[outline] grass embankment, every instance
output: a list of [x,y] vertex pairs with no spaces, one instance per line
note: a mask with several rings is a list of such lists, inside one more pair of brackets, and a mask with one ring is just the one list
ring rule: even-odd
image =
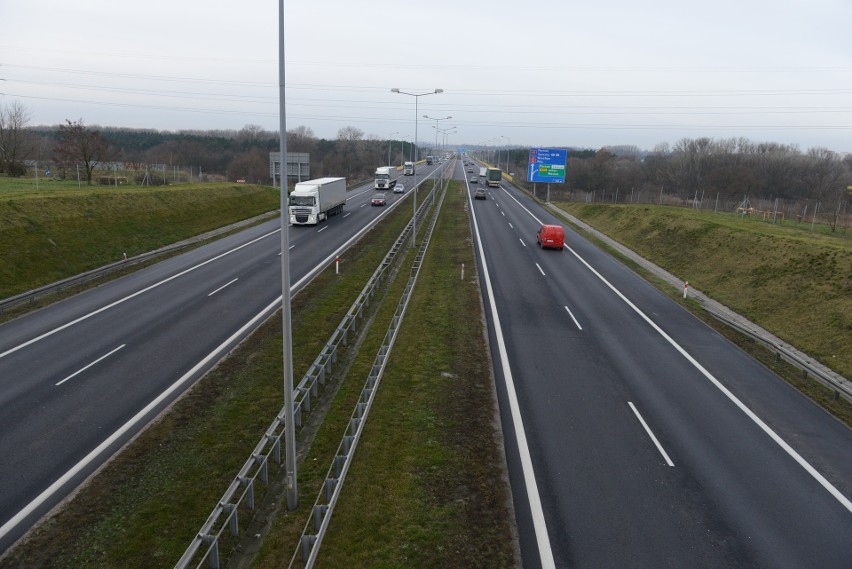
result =
[[34,181],[0,177],[0,298],[6,298],[122,259],[124,254],[133,256],[279,208],[279,192],[273,188],[242,184],[188,184],[171,187],[77,187],[76,182],[42,181],[37,192]]
[[[494,414],[496,408],[477,283],[466,208],[457,183],[451,184],[443,210],[361,440],[319,556],[319,567],[377,568],[428,567],[442,568],[511,567],[515,563],[512,535],[513,515],[509,508],[508,485],[501,479],[504,467]],[[409,274],[404,266],[352,366],[344,407],[338,408],[337,427],[316,437],[332,450],[336,447],[378,350]],[[281,517],[266,540],[254,567],[280,567],[293,553],[300,528]],[[460,263],[468,266],[467,280],[460,281]],[[331,458],[318,465],[324,476]],[[316,491],[307,500],[314,502]]]
[[770,331],[846,377],[852,377],[852,259],[852,240],[845,234],[811,233],[808,226],[791,223],[780,225],[736,216],[662,206],[623,206],[556,203],[559,207],[581,219],[722,303]]
[[[512,547],[505,485],[501,484],[492,417],[491,387],[475,282],[458,282],[458,262],[474,265],[461,203],[449,203],[442,221],[397,344],[400,362],[393,356],[370,420],[376,423],[366,434],[355,460],[357,466],[344,491],[359,497],[364,485],[377,485],[383,500],[342,505],[331,524],[354,531],[373,522],[376,535],[345,552],[362,560],[349,565],[377,567],[375,554],[389,560],[387,566],[498,567],[510,564]],[[36,530],[30,539],[0,563],[0,567],[158,567],[174,565],[281,405],[281,322],[277,317],[263,326],[100,473],[58,515]],[[292,554],[399,297],[413,253],[409,257],[364,342],[347,381],[343,382],[299,469],[299,509],[287,513],[279,503],[258,501],[261,518],[277,517],[254,567],[281,566]],[[401,210],[370,232],[342,262],[340,276],[329,268],[295,298],[293,309],[295,377],[301,377],[409,217]],[[240,513],[241,550],[252,550],[254,533],[267,533],[264,525],[248,527],[246,512]],[[234,542],[223,544],[219,551],[227,558]],[[352,507],[369,517],[352,521]],[[270,477],[282,474],[272,464]],[[379,521],[381,512],[397,514]],[[336,534],[327,545],[333,552]],[[368,480],[363,470],[375,470]],[[340,361],[336,374],[346,365]]]

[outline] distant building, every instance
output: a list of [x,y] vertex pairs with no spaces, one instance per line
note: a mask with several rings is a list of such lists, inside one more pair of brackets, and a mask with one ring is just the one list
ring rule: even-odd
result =
[[[298,181],[310,179],[310,170],[309,153],[295,153],[287,152],[287,175],[289,179]],[[281,167],[280,152],[269,152],[270,168],[270,177],[273,181],[275,186],[280,179],[281,171]]]

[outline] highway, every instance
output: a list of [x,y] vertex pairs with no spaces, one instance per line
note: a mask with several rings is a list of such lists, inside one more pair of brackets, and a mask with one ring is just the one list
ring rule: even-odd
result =
[[[280,304],[281,288],[280,255],[280,222],[276,219],[156,264],[0,326],[0,552],[4,551],[41,517],[66,496],[208,370]],[[316,226],[295,226],[290,229],[291,282],[294,294],[314,268],[329,266],[337,252],[363,228],[396,205],[411,208],[413,177],[400,177],[407,189],[404,194],[387,193],[388,206],[371,207],[372,183],[349,191],[344,212]],[[419,166],[417,180],[421,183],[441,166]]]
[[542,223],[564,224],[506,181],[498,188],[488,188],[486,201],[470,199],[476,249],[524,567],[612,568],[617,567],[852,568],[852,431],[811,402],[677,304],[566,226],[566,250],[540,250],[535,233]]

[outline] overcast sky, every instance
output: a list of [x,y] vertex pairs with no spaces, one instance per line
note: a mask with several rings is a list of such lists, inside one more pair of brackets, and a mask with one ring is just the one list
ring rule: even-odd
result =
[[[438,123],[442,129],[456,127],[447,139],[451,145],[480,144],[490,140],[492,145],[601,147],[608,145],[635,145],[645,149],[687,137],[736,137],[852,152],[852,0],[718,0],[698,3],[686,0],[524,1],[285,0],[286,117],[288,130],[305,124],[319,137],[334,138],[341,127],[352,126],[375,138],[414,138],[415,97],[391,93],[393,87],[416,94],[442,88],[445,93],[419,97],[419,115],[453,118]],[[93,125],[162,129],[239,129],[248,124],[278,130],[278,4],[271,0],[211,1],[0,0],[0,101],[1,105],[19,101],[32,111],[32,124],[58,124],[69,118]],[[420,140],[434,140],[436,121],[419,120]]]

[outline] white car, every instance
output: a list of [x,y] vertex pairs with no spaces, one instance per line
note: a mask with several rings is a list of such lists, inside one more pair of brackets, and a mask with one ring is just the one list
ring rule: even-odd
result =
[[393,193],[404,193],[405,189],[405,186],[401,183],[397,182],[395,186],[394,185]]

